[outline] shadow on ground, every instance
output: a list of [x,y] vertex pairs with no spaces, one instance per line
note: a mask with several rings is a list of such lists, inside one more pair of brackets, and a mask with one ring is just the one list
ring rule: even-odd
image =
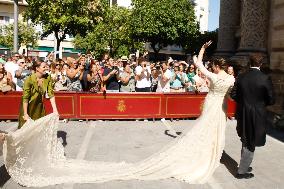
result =
[[224,163],[224,165],[230,173],[234,176],[236,175],[238,167],[238,163],[232,158],[231,158],[224,150],[220,161],[223,165]]
[[[283,121],[279,116],[274,113],[269,111],[267,115],[268,120],[267,133],[270,136],[282,142],[284,142],[284,118],[283,116]],[[281,124],[283,124],[282,128],[281,125]]]
[[62,145],[65,147],[67,144],[66,138],[67,134],[65,131],[57,131],[57,138],[61,138],[62,140]]
[[0,168],[0,176],[1,174],[0,181],[0,187],[4,186],[5,183],[11,178],[8,173],[5,166],[6,165],[2,165]]

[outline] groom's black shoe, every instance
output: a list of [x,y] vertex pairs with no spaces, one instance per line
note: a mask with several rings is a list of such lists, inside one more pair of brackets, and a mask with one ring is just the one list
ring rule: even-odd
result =
[[181,135],[183,133],[181,132],[176,132],[177,135]]
[[246,173],[242,174],[237,174],[236,177],[238,179],[249,179],[254,177],[254,174],[250,173]]
[[247,172],[249,173],[253,171],[253,168],[251,167],[249,167]]

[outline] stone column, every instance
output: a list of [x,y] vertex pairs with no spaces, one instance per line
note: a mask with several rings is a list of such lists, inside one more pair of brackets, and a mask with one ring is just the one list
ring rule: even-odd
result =
[[14,53],[18,53],[19,48],[18,41],[18,16],[19,12],[18,14],[19,10],[18,12],[19,9],[18,0],[14,0],[14,30],[13,45],[13,51]]
[[239,49],[237,54],[233,58],[235,59],[244,60],[244,65],[247,61],[246,60],[249,54],[253,52],[262,52],[266,57],[267,53],[268,28],[269,4],[268,0],[242,0],[241,26],[241,36]]
[[240,0],[221,0],[220,3],[220,11],[219,22],[218,41],[217,50],[215,54],[215,56],[225,56],[229,57],[233,55],[236,50],[237,46],[236,37],[235,38],[237,29],[238,30],[240,23]]
[[268,27],[268,17],[269,15],[268,0],[257,0],[259,1],[251,0],[243,0],[242,6],[241,29],[241,38],[239,51],[243,50],[256,51],[266,52],[267,50]]

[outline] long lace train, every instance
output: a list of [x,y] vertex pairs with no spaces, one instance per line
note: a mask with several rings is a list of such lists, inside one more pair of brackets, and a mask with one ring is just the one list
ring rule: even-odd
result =
[[230,86],[235,82],[231,77],[225,80],[217,77],[217,75],[209,75],[212,83],[210,91],[206,97],[204,102],[202,114],[191,128],[181,136],[175,139],[161,150],[143,161],[133,163],[119,162],[121,163],[107,162],[95,162],[81,160],[67,159],[64,155],[64,148],[57,139],[58,119],[57,115],[51,114],[35,121],[29,121],[19,130],[8,134],[3,146],[4,161],[8,172],[15,181],[24,186],[29,186],[40,187],[50,185],[65,183],[96,183],[105,182],[113,180],[128,180],[132,179],[145,180],[156,180],[160,179],[175,178],[190,183],[205,183],[210,177],[218,166],[221,157],[225,142],[225,133],[226,119],[224,98]]
[[63,183],[95,183],[104,182],[112,180],[127,180],[131,179],[150,180],[164,179],[173,177],[191,183],[204,183],[213,172],[218,165],[224,144],[225,115],[222,110],[218,115],[211,115],[218,119],[214,121],[206,119],[209,113],[205,111],[206,116],[201,116],[191,130],[184,135],[176,139],[165,147],[159,152],[144,160],[133,164],[123,162],[119,163],[105,162],[93,162],[81,160],[66,159],[64,155],[64,150],[62,145],[57,140],[58,117],[53,113],[38,120],[29,122],[21,129],[8,135],[4,144],[4,159],[7,170],[13,179],[20,184],[26,186],[44,186]]

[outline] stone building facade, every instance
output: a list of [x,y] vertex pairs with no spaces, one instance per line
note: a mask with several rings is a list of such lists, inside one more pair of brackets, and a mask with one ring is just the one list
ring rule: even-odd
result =
[[246,67],[247,65],[248,55],[253,52],[261,52],[266,58],[267,65],[272,72],[270,72],[274,85],[277,96],[277,101],[276,105],[272,107],[273,111],[283,114],[284,98],[284,18],[284,0],[220,0],[220,11],[218,45],[216,55],[220,56],[229,57],[237,67]]

